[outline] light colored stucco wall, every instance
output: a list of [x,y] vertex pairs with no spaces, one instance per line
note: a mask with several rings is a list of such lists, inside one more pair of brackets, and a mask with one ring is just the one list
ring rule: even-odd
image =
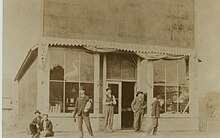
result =
[[135,0],[137,1],[129,0],[105,0],[107,1],[99,0],[90,1],[88,0],[48,0],[44,0],[44,36],[50,37],[67,38],[80,39],[97,40],[126,43],[134,43],[152,45],[174,47],[194,48],[194,6],[193,0],[152,0],[154,1],[146,0]]

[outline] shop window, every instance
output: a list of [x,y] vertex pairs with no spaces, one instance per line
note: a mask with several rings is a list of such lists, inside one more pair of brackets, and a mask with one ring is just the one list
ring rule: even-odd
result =
[[65,82],[65,101],[66,99],[65,104],[65,112],[67,113],[71,113],[75,110],[75,106],[76,100],[79,94],[78,92],[79,90],[79,83],[69,82]]
[[154,79],[154,84],[165,84],[165,62],[161,61],[163,60],[157,60],[159,61],[155,61],[154,64],[154,69],[153,67],[154,75],[153,73],[154,77],[153,75]]
[[50,85],[50,91],[49,95],[50,103],[50,109],[49,107],[50,112],[56,113],[60,113],[63,112],[63,94],[64,96],[63,87],[64,87],[62,82],[51,82]]
[[50,80],[63,80],[64,78],[64,52],[62,51],[55,50],[51,50],[50,59],[51,59],[50,62]]
[[162,114],[165,113],[165,86],[161,85],[163,86],[154,85],[154,92],[153,97],[157,97],[155,96],[160,95],[161,97],[161,99],[164,99],[159,102],[161,103],[160,106],[161,107],[160,111]]
[[[79,94],[79,87],[81,86],[85,86],[86,92],[85,94],[89,96],[94,102],[94,61],[93,56],[94,55],[83,52],[78,52],[71,50],[65,50],[61,48],[57,48],[55,49],[51,48],[50,55],[50,68],[51,66],[50,73],[50,96],[49,94],[50,99],[49,104],[50,102],[50,112],[53,113],[71,113],[75,110],[75,106],[76,100]],[[93,110],[90,111],[93,112]]]
[[80,53],[78,52],[70,51],[66,51],[65,54],[65,76],[64,76],[66,81],[79,81],[79,56]]
[[107,78],[110,79],[119,79],[132,80],[136,79],[136,73],[137,57],[133,55],[119,54],[110,54],[108,55],[107,56]]
[[117,79],[121,78],[121,67],[120,56],[116,54],[110,54],[112,55],[107,55],[107,78],[112,79]]
[[134,60],[132,60],[133,56],[129,55],[125,55],[127,56],[122,56],[121,61],[121,62],[122,78],[127,79],[134,79],[136,74],[136,64],[137,60],[135,57]]
[[166,69],[165,67],[166,71],[166,84],[169,85],[177,85],[177,61],[166,61]]
[[188,72],[188,64],[187,59],[183,59],[179,60],[170,60],[172,61],[161,60],[153,61],[154,73],[154,85],[153,89],[154,93],[153,96],[155,97],[160,94],[161,98],[160,102],[161,108],[161,113],[172,114],[180,113],[183,114],[188,114],[189,112],[189,99]]
[[86,53],[81,53],[80,60],[81,58],[80,67],[80,80],[83,81],[93,81],[94,79],[94,62],[93,55]]
[[188,59],[184,59],[186,60],[179,60],[178,63],[178,76],[179,80],[178,78],[179,84],[180,85],[188,85],[188,81],[189,77],[188,79],[189,74],[188,70],[189,72],[188,65]]

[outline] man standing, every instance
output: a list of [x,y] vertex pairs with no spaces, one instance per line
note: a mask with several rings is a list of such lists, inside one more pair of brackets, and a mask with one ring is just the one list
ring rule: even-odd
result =
[[152,131],[153,131],[153,135],[156,135],[157,133],[158,123],[158,119],[160,116],[160,103],[158,99],[160,99],[160,98],[159,94],[156,98],[156,99],[152,104],[152,124],[148,130],[147,132],[149,136]]
[[132,111],[134,112],[134,126],[133,124],[135,132],[141,131],[141,129],[144,113],[144,108],[146,108],[146,107],[143,96],[143,92],[139,91],[138,91],[135,98],[134,99],[131,104]]
[[42,129],[44,131],[42,131],[40,136],[43,137],[49,137],[54,136],[53,127],[52,122],[48,119],[48,115],[47,114],[43,114]]
[[116,105],[116,101],[115,97],[112,93],[111,88],[107,88],[106,90],[106,94],[104,98],[105,112],[105,132],[113,132],[113,127],[114,111],[114,105]]
[[29,125],[30,130],[32,135],[32,138],[38,138],[40,134],[41,130],[42,132],[42,126],[41,128],[42,124],[42,117],[40,116],[41,114],[42,113],[38,110],[36,110],[34,114],[36,115],[36,119],[35,117],[33,120]]
[[86,111],[84,111],[85,107],[87,103],[87,102],[91,102],[91,101],[88,96],[85,95],[85,88],[82,86],[80,86],[79,93],[79,97],[77,97],[75,108],[75,110],[73,115],[74,119],[77,113],[78,123],[78,128],[80,132],[80,138],[83,138],[84,135],[83,130],[83,119],[85,123],[89,133],[91,137],[94,137],[90,121],[89,112],[89,111],[87,108]]

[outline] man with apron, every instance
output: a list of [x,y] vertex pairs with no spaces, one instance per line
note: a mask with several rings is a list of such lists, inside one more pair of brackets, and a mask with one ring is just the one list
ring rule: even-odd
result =
[[111,88],[107,88],[106,90],[106,94],[104,98],[105,112],[105,132],[113,132],[113,127],[114,111],[114,105],[116,105],[116,101],[115,97],[112,93]]

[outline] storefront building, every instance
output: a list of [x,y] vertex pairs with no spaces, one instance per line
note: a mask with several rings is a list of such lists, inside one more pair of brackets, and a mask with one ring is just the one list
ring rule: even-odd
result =
[[[72,131],[77,130],[77,123],[73,123],[72,116],[78,92],[80,86],[85,86],[86,93],[93,101],[93,109],[90,115],[92,124],[94,130],[104,130],[104,112],[103,99],[106,87],[111,87],[116,98],[117,104],[115,107],[114,126],[115,129],[131,129],[133,124],[133,114],[130,105],[138,89],[144,92],[147,106],[146,113],[144,117],[144,129],[146,129],[151,122],[151,104],[155,96],[159,94],[162,98],[161,103],[161,109],[160,130],[198,130],[198,101],[196,88],[197,62],[196,51],[194,47],[193,30],[193,1],[182,1],[166,3],[167,7],[160,9],[166,11],[167,16],[160,13],[155,13],[163,18],[166,23],[158,23],[158,18],[151,14],[145,16],[149,8],[142,2],[125,1],[123,2],[100,2],[102,6],[98,6],[93,3],[84,3],[80,1],[62,1],[57,0],[53,1],[43,1],[42,34],[37,45],[31,49],[23,63],[15,79],[18,85],[18,119],[19,126],[23,127],[28,124],[28,120],[35,109],[39,109],[43,113],[48,113],[56,131]],[[148,3],[153,7],[159,8],[157,2]],[[179,8],[178,15],[173,15]],[[161,1],[160,7],[165,4]]]

